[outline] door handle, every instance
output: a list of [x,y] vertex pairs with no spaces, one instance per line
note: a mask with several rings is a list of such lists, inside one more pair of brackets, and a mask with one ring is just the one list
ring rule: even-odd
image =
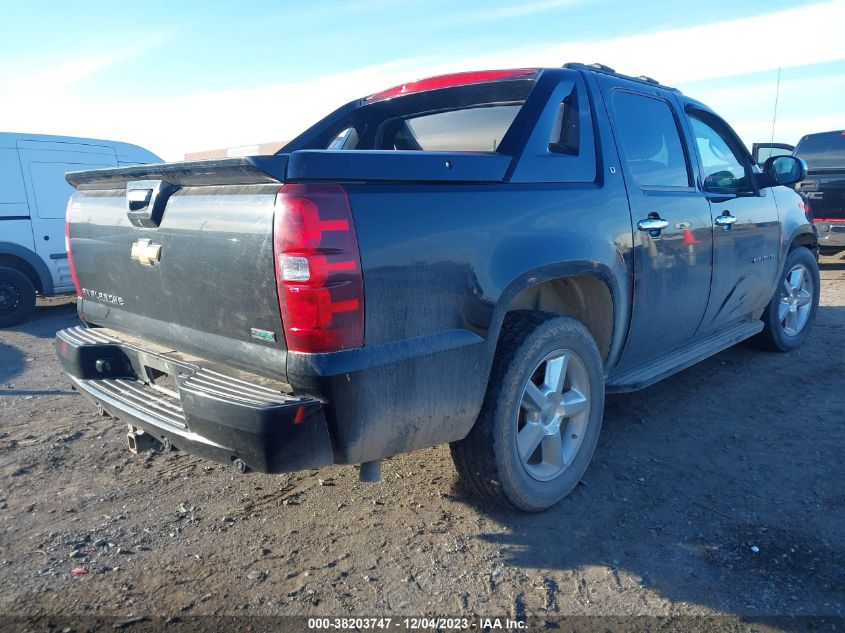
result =
[[729,211],[725,210],[722,214],[715,219],[715,224],[718,226],[722,226],[728,228],[732,225],[737,222],[737,218],[730,213]]
[[655,236],[662,230],[668,228],[669,224],[668,220],[661,219],[657,213],[652,212],[647,219],[640,220],[637,224],[638,230],[648,232]]

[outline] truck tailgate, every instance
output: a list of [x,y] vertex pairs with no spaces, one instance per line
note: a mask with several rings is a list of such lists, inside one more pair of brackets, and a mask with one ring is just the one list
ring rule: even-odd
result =
[[77,188],[68,205],[69,263],[74,266],[81,295],[80,314],[87,322],[144,338],[177,351],[286,379],[287,350],[278,293],[274,257],[274,205],[284,182],[374,182],[487,183],[502,182],[511,157],[489,153],[354,151],[345,152],[303,151],[290,154],[140,166],[69,173],[66,179]]
[[796,189],[806,195],[809,199],[814,218],[823,219],[845,220],[845,171],[834,172],[810,171],[806,180],[797,185]]
[[67,210],[73,262],[81,290],[80,314],[84,320],[154,341],[160,345],[252,370],[262,369],[277,376],[285,371],[285,347],[275,280],[272,239],[274,200],[281,184],[233,184],[173,187],[157,226],[137,226],[129,219],[126,184],[111,182],[88,182],[72,197]]

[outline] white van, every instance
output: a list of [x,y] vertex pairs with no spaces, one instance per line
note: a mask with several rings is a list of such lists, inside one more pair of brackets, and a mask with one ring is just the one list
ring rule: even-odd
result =
[[138,146],[119,142],[70,137],[0,132],[0,327],[15,325],[25,320],[34,308],[36,295],[47,296],[73,291],[74,287],[68,266],[64,237],[65,213],[68,199],[74,190],[65,180],[65,172],[97,168],[162,162],[158,156]]

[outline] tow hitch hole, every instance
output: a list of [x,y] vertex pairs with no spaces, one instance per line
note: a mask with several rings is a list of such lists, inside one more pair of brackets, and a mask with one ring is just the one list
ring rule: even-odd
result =
[[151,449],[157,450],[161,450],[161,444],[158,439],[143,431],[130,426],[127,435],[127,442],[130,452],[134,454],[139,454]]

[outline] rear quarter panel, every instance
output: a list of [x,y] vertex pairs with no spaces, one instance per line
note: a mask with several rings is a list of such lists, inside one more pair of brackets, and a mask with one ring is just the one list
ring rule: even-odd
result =
[[[345,353],[346,362],[321,365],[315,360],[288,353],[288,380],[321,392],[334,406],[332,416],[339,462],[360,462],[462,438],[471,430],[482,403],[501,325],[511,300],[523,289],[546,280],[573,274],[592,274],[606,281],[611,290],[619,320],[618,334],[624,335],[630,303],[630,261],[631,229],[627,198],[620,178],[599,186],[592,184],[531,184],[445,185],[351,184],[347,186],[360,245],[366,301],[366,347],[355,362],[355,353]],[[314,373],[323,375],[308,387]]]

